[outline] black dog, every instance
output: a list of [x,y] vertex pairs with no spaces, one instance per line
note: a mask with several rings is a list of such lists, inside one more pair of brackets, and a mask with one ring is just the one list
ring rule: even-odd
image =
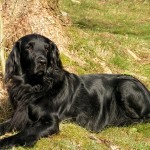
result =
[[149,122],[150,118],[150,91],[139,81],[133,77],[125,75],[101,74],[86,75],[78,76],[64,70],[59,56],[59,52],[55,44],[46,37],[36,34],[31,34],[23,37],[16,42],[8,58],[6,65],[6,75],[5,80],[8,88],[9,98],[13,108],[14,112],[11,118],[0,125],[0,135],[2,135],[13,130],[18,132],[14,135],[0,140],[0,148],[9,148],[15,146],[33,146],[41,137],[45,137],[59,132],[59,122],[65,119],[73,121],[89,130],[97,132],[103,129],[107,126],[121,126],[141,122]]

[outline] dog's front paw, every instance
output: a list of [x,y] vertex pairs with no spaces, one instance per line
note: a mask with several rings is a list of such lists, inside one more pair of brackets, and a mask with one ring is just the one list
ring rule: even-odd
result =
[[13,145],[9,140],[10,139],[4,138],[6,139],[1,139],[0,142],[0,150],[3,150],[10,149],[14,146]]
[[4,132],[3,128],[0,127],[0,136],[4,135],[5,134],[5,130]]
[[3,124],[0,124],[0,136],[4,135],[5,133]]

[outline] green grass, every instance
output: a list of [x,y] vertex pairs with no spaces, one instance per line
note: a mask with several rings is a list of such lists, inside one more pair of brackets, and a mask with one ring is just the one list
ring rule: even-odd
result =
[[[112,73],[122,73],[134,75],[143,82],[150,88],[150,60],[149,62],[150,54],[150,4],[149,0],[145,1],[119,0],[110,0],[106,1],[96,0],[80,0],[81,4],[74,3],[70,0],[60,0],[60,9],[68,13],[73,24],[67,29],[67,33],[70,38],[69,50],[78,60],[71,58],[62,53],[61,56],[64,66],[68,69],[78,74],[93,73],[105,73],[105,67],[108,67]],[[60,126],[60,133],[40,140],[33,148],[27,148],[29,150],[106,150],[110,149],[107,144],[118,146],[124,150],[150,150],[150,124],[141,124],[118,128],[119,127],[111,127],[104,130],[97,134],[96,133],[92,133],[76,125],[69,123],[62,123]],[[26,148],[14,148],[14,150],[22,150]],[[91,135],[95,137],[95,139],[91,139]],[[101,64],[105,62],[104,66]],[[132,56],[130,52],[134,54]]]
[[[61,131],[58,135],[54,135],[47,138],[43,138],[39,141],[37,143],[33,148],[24,148],[20,147],[18,148],[14,148],[14,150],[25,150],[23,149],[32,150],[81,150],[79,149],[86,150],[108,150],[109,146],[103,142],[99,142],[99,140],[107,141],[109,143],[114,146],[118,146],[120,148],[124,150],[132,150],[130,149],[137,150],[149,150],[150,146],[150,136],[149,134],[150,128],[149,124],[140,124],[132,126],[126,127],[119,127],[121,128],[115,127],[111,127],[104,130],[97,134],[95,133],[91,133],[85,129],[74,124],[70,123],[63,123],[59,126]],[[95,139],[94,139],[90,137],[95,137]]]
[[[135,76],[141,80],[149,86],[150,78],[149,66],[150,48],[150,10],[150,1],[137,1],[135,2],[127,0],[128,1],[116,1],[111,0],[107,2],[104,2],[97,0],[92,1],[88,0],[82,0],[80,4],[74,3],[70,0],[61,0],[61,9],[66,12],[71,18],[73,25],[68,29],[68,33],[72,41],[70,48],[71,52],[74,52],[80,59],[86,61],[85,66],[81,66],[85,71],[85,73],[98,72],[104,72],[105,70],[101,65],[101,61],[105,61],[106,66],[110,68],[112,73],[127,73]],[[136,58],[130,53],[131,51],[136,57]]]

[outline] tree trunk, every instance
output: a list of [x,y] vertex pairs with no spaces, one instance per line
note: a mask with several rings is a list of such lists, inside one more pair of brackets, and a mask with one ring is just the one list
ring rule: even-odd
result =
[[61,51],[65,49],[68,42],[67,43],[68,40],[64,32],[64,27],[59,17],[59,13],[60,13],[58,5],[58,0],[27,0],[29,1],[23,0],[5,0],[5,5],[3,6],[4,16],[4,34],[6,41],[6,46],[9,50],[12,46],[13,42],[17,40],[22,36],[26,34],[37,33],[46,36],[56,43]]

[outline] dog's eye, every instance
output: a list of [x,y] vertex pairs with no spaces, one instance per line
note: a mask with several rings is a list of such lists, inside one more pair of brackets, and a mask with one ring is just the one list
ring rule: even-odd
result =
[[25,45],[25,49],[31,49],[33,47],[31,45],[27,45],[26,47]]
[[33,50],[33,43],[28,43],[25,47],[26,50],[31,51]]
[[49,46],[45,46],[45,49],[48,53],[49,49]]

